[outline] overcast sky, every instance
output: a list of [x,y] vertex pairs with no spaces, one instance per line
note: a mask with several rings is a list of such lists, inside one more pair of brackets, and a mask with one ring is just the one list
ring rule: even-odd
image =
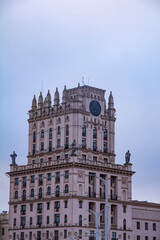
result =
[[31,106],[33,95],[39,96],[39,92],[43,89],[43,96],[47,95],[47,90],[50,89],[53,104],[53,96],[57,86],[61,95],[64,84],[69,88],[78,86],[78,81],[82,86],[82,80],[84,76],[84,83],[92,86],[101,88],[106,90],[106,99],[112,90],[114,96],[116,112],[116,163],[123,164],[125,152],[129,149],[131,153],[131,161],[133,165],[133,170],[137,172],[133,177],[133,199],[160,202],[160,4],[158,0],[116,0],[7,0],[1,0],[0,7],[0,27],[1,31],[0,50],[0,89],[1,131],[0,146],[0,162],[1,166],[0,179],[0,211],[8,210],[9,188],[9,180],[5,173],[9,171],[10,155],[14,149],[18,155],[17,164],[26,164],[27,160],[28,138],[28,117],[27,113]]

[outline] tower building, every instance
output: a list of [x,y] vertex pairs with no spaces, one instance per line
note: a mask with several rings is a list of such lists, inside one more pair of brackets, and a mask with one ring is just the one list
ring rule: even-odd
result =
[[[112,91],[108,95],[108,100],[106,105],[105,94],[105,90],[85,85],[70,89],[64,87],[61,104],[58,88],[56,88],[52,105],[51,95],[49,90],[44,100],[41,92],[38,101],[38,105],[35,95],[29,113],[28,156],[26,165],[17,165],[15,153],[11,155],[12,161],[8,175],[10,176],[9,224],[9,239],[15,240],[19,239],[40,240],[52,239],[57,240],[73,238],[75,239],[94,240],[96,231],[96,222],[95,213],[99,213],[98,226],[99,239],[104,239],[105,215],[105,185],[101,179],[108,179],[108,239],[135,239],[142,234],[136,227],[137,222],[142,221],[147,221],[147,215],[140,219],[139,212],[146,208],[159,212],[155,218],[148,221],[154,221],[156,227],[159,226],[159,220],[160,206],[136,202],[132,202],[132,177],[133,173],[129,152],[126,156],[126,160],[125,165],[115,164],[115,114],[114,101]],[[156,230],[153,234],[152,240],[158,239],[159,234]]]

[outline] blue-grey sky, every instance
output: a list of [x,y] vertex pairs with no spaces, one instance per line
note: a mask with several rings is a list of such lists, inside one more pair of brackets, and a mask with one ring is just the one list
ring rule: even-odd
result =
[[124,154],[129,148],[132,155],[133,170],[137,172],[133,177],[133,199],[160,202],[160,113],[160,1],[151,0],[75,0],[1,0],[0,7],[0,29],[1,33],[0,48],[0,90],[1,123],[0,154],[0,162],[1,166],[0,177],[0,211],[8,210],[9,188],[9,180],[5,173],[9,171],[10,155],[14,149],[18,155],[17,164],[26,164],[28,137],[27,113],[31,106],[32,98],[35,93],[37,98],[43,84],[43,95],[45,96],[49,88],[53,98],[56,86],[62,92],[64,84],[69,88],[77,86],[79,81],[82,85],[82,77],[84,77],[84,83],[100,88],[105,89],[107,99],[110,90],[113,92],[116,110],[116,163],[124,164]]

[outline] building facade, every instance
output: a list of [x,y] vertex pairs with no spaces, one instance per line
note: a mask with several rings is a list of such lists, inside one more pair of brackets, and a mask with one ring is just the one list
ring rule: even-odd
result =
[[[83,85],[69,90],[64,87],[61,104],[57,88],[54,95],[54,102],[52,106],[50,91],[44,100],[41,92],[37,102],[36,97],[33,98],[31,110],[29,111],[28,160],[27,164],[22,166],[17,165],[15,160],[16,154],[11,154],[12,162],[9,173],[10,179],[9,222],[9,239],[15,240],[34,239],[40,240],[51,239],[57,240],[71,238],[88,240],[95,240],[96,226],[95,212],[99,213],[98,224],[99,239],[104,239],[105,211],[105,186],[103,181],[99,178],[108,179],[108,239],[121,239],[125,240],[130,239],[143,239],[140,232],[141,230],[137,228],[137,222],[146,222],[147,213],[143,204],[132,201],[132,178],[133,172],[129,156],[123,166],[115,163],[115,111],[112,93],[110,92],[107,104],[105,98],[105,90]],[[148,220],[151,224],[156,223],[157,228],[152,235],[147,235],[148,239],[160,240],[159,212],[155,219],[156,209],[160,211],[160,205],[152,206],[148,205],[148,211],[153,208],[152,216]]]
[[0,215],[0,240],[4,240],[8,239],[8,219],[9,215],[8,215],[7,211],[3,211]]

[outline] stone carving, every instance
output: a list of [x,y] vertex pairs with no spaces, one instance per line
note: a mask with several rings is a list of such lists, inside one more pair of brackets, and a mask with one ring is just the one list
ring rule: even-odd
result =
[[125,160],[127,164],[128,162],[129,164],[131,155],[129,151],[129,150],[128,150],[125,155]]
[[17,154],[16,155],[15,151],[12,152],[14,153],[9,156],[12,158],[12,164],[15,165],[16,163],[15,158],[16,160]]

